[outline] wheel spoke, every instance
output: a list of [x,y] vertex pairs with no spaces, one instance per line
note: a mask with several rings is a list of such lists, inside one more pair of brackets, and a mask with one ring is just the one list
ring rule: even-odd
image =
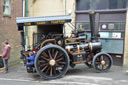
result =
[[58,52],[57,50],[54,57],[54,61],[55,60],[58,53]]
[[52,67],[51,65],[50,72],[50,76],[54,75],[53,74],[52,71]]
[[41,71],[43,72],[48,66],[46,65]]
[[57,62],[60,64],[67,64],[64,62]]
[[52,57],[49,49],[48,52],[50,59],[52,59]]
[[104,59],[103,54],[101,57],[101,61],[105,60]]
[[48,72],[50,69],[50,67],[48,67],[47,71],[46,69],[46,74],[48,74]]
[[54,75],[56,75],[56,66],[54,66],[53,69]]
[[42,63],[38,65],[42,66],[41,67],[48,65],[46,63]]
[[104,65],[101,65],[102,69],[104,69]]
[[96,61],[96,64],[100,64],[100,61]]
[[63,57],[58,59],[55,61],[58,62],[64,59]]
[[47,61],[48,61],[50,60],[46,58],[43,56],[40,57]]
[[107,66],[110,62],[109,61],[105,61],[106,63]]
[[39,67],[42,68],[47,65],[45,64],[40,64]]
[[104,61],[106,62],[107,65],[109,63],[109,59],[106,57],[104,57]]
[[[56,63],[56,66],[61,67],[63,66],[60,66],[60,65]],[[61,72],[63,72],[61,70],[57,68],[58,71]]]
[[108,66],[109,65],[103,65],[102,69],[106,69]]
[[42,55],[45,57],[50,57],[45,53],[47,52],[43,52]]
[[64,54],[61,54],[56,57],[57,58],[58,58],[62,56]]
[[39,63],[45,63],[47,62],[43,60],[39,60]]

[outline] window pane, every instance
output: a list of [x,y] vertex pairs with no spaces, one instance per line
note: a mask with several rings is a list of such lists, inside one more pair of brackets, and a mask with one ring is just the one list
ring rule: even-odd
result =
[[111,9],[116,9],[117,7],[117,0],[109,0],[110,8]]
[[93,6],[92,8],[95,9],[107,9],[107,6],[108,0],[95,0],[91,3],[93,3],[92,7]]
[[100,31],[106,31],[104,30],[109,31],[115,31],[124,30],[125,28],[125,23],[100,23]]
[[11,8],[10,3],[11,5],[10,0],[4,0],[3,7],[3,13],[6,15],[10,15],[11,11]]
[[6,0],[5,5],[5,6],[9,6],[9,0]]
[[103,49],[101,50],[109,53],[121,53],[122,55],[123,51],[123,40],[109,40],[103,39],[101,40],[102,46]]
[[111,9],[115,9],[126,8],[126,6],[127,0],[109,0],[109,8]]
[[86,22],[87,23],[77,23],[77,29],[80,30],[86,31],[90,31],[90,24]]
[[77,0],[77,8],[75,9],[80,10],[89,10],[90,8],[90,0]]
[[114,38],[119,39],[124,38],[124,33],[122,32],[99,32],[100,36],[100,38]]

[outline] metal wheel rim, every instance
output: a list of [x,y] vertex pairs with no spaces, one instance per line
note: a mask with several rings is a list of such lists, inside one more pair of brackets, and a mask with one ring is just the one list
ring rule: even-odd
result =
[[[46,77],[47,79],[47,77],[51,78],[55,78],[61,76],[59,75],[63,75],[61,74],[66,70],[68,66],[66,54],[61,50],[57,48],[53,47],[51,48],[45,49],[42,53],[41,55],[40,53],[40,55],[37,60],[38,60],[37,67],[37,68],[40,72],[40,74]],[[52,60],[54,60],[55,58],[55,63],[52,67],[49,62]],[[42,67],[44,68],[42,68],[38,65],[42,65]],[[44,63],[46,65],[43,66]],[[42,56],[43,54],[43,58]],[[40,60],[42,61],[39,61]]]
[[[99,71],[104,71],[108,70],[111,66],[111,62],[112,64],[110,57],[109,59],[108,55],[103,54],[98,56],[97,57],[95,61],[95,65],[96,69],[101,70]],[[102,63],[102,61],[105,61],[105,63]]]

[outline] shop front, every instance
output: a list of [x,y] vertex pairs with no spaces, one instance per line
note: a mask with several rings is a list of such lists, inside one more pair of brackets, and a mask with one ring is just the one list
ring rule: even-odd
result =
[[88,11],[94,11],[96,12],[95,17],[95,29],[96,35],[100,34],[100,40],[102,43],[102,45],[103,51],[107,52],[112,55],[114,62],[115,66],[116,65],[122,66],[123,64],[124,47],[125,33],[126,15],[126,6],[127,0],[86,0],[77,0],[76,3],[76,25],[78,29],[84,28],[83,29],[86,33],[88,35],[88,39],[90,39],[91,35],[90,32],[91,32],[90,28]]

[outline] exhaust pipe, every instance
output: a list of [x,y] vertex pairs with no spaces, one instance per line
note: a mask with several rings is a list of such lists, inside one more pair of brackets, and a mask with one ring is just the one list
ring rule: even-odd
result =
[[91,11],[92,12],[89,12],[90,23],[91,33],[91,40],[92,42],[96,41],[96,36],[95,32],[96,34],[95,29],[95,12]]

